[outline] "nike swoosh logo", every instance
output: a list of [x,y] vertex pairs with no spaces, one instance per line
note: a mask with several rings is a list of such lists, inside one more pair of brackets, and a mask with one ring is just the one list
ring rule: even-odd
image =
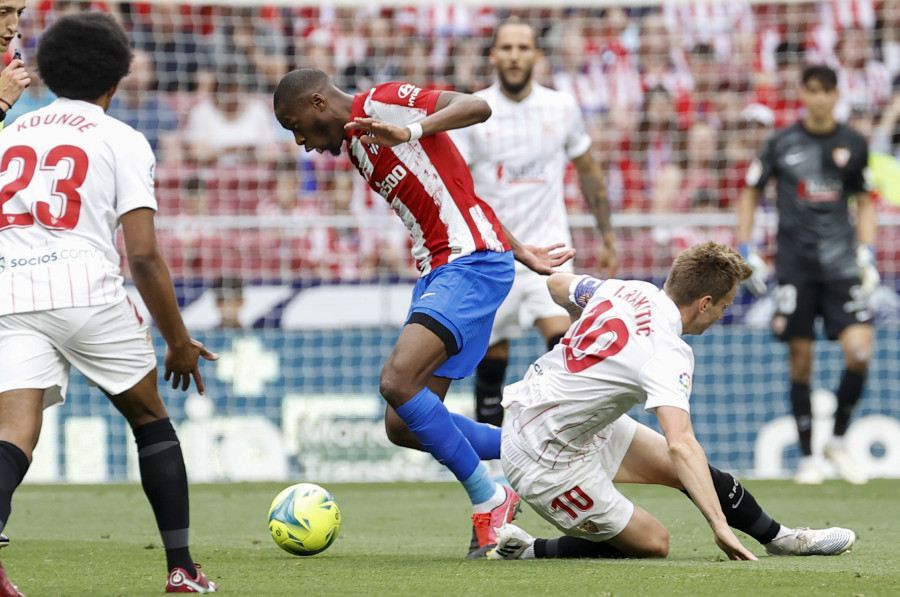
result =
[[420,298],[424,299],[430,296],[434,296],[437,294],[433,292],[429,293],[427,293],[423,294]]
[[736,503],[732,504],[732,509],[737,509],[737,508],[740,504],[746,492],[742,485],[742,494],[741,496]]
[[803,151],[799,153],[791,154],[785,156],[785,162],[789,165],[796,165],[806,160],[806,155]]

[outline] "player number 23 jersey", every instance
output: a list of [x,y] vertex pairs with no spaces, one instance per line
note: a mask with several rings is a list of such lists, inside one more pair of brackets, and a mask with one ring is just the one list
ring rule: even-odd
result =
[[59,98],[48,106],[19,117],[0,134],[0,315],[62,308],[101,305],[122,300],[125,296],[115,241],[115,232],[121,215],[139,207],[156,209],[153,180],[155,159],[148,143],[142,135],[122,122],[106,115],[101,107],[90,103]]

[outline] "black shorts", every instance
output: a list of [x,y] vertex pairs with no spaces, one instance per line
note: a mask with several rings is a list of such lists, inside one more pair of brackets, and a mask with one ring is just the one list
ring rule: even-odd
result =
[[851,325],[860,323],[871,324],[873,320],[873,314],[867,298],[862,291],[858,278],[824,282],[810,282],[791,283],[780,281],[774,292],[775,312],[772,323],[772,330],[775,337],[783,341],[799,338],[815,339],[815,324],[817,317],[822,316],[826,337],[830,340],[835,340],[843,330]]

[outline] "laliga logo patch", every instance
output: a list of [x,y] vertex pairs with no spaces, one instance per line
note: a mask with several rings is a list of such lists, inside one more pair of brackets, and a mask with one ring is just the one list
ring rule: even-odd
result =
[[686,390],[690,390],[692,386],[691,375],[687,372],[682,372],[679,376],[679,382],[682,387]]
[[832,157],[835,164],[840,168],[845,167],[849,161],[851,154],[849,149],[844,147],[837,147],[832,150]]

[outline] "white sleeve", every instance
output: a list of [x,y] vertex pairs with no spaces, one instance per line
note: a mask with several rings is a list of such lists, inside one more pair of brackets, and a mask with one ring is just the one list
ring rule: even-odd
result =
[[592,140],[587,131],[586,126],[579,107],[571,95],[565,94],[566,99],[565,106],[567,117],[567,133],[565,141],[565,149],[568,159],[572,160],[579,157],[589,150],[592,144]]
[[448,132],[451,138],[467,165],[473,164],[473,158],[472,151],[474,127],[480,125],[474,125],[449,131]]
[[115,157],[116,195],[116,213],[120,216],[135,209],[147,207],[156,211],[158,207],[155,192],[154,178],[156,161],[149,143],[144,135],[135,131],[129,131],[132,135],[121,137],[121,142],[113,148]]
[[691,393],[693,378],[693,359],[679,351],[665,351],[665,355],[659,355],[649,360],[642,369],[640,375],[640,382],[647,394],[647,400],[644,406],[645,410],[653,413],[658,406],[672,406],[690,412],[689,401]]
[[194,105],[188,114],[184,137],[188,143],[199,143],[204,141],[208,144],[213,144],[210,139],[212,122],[212,116],[214,108],[204,100]]

